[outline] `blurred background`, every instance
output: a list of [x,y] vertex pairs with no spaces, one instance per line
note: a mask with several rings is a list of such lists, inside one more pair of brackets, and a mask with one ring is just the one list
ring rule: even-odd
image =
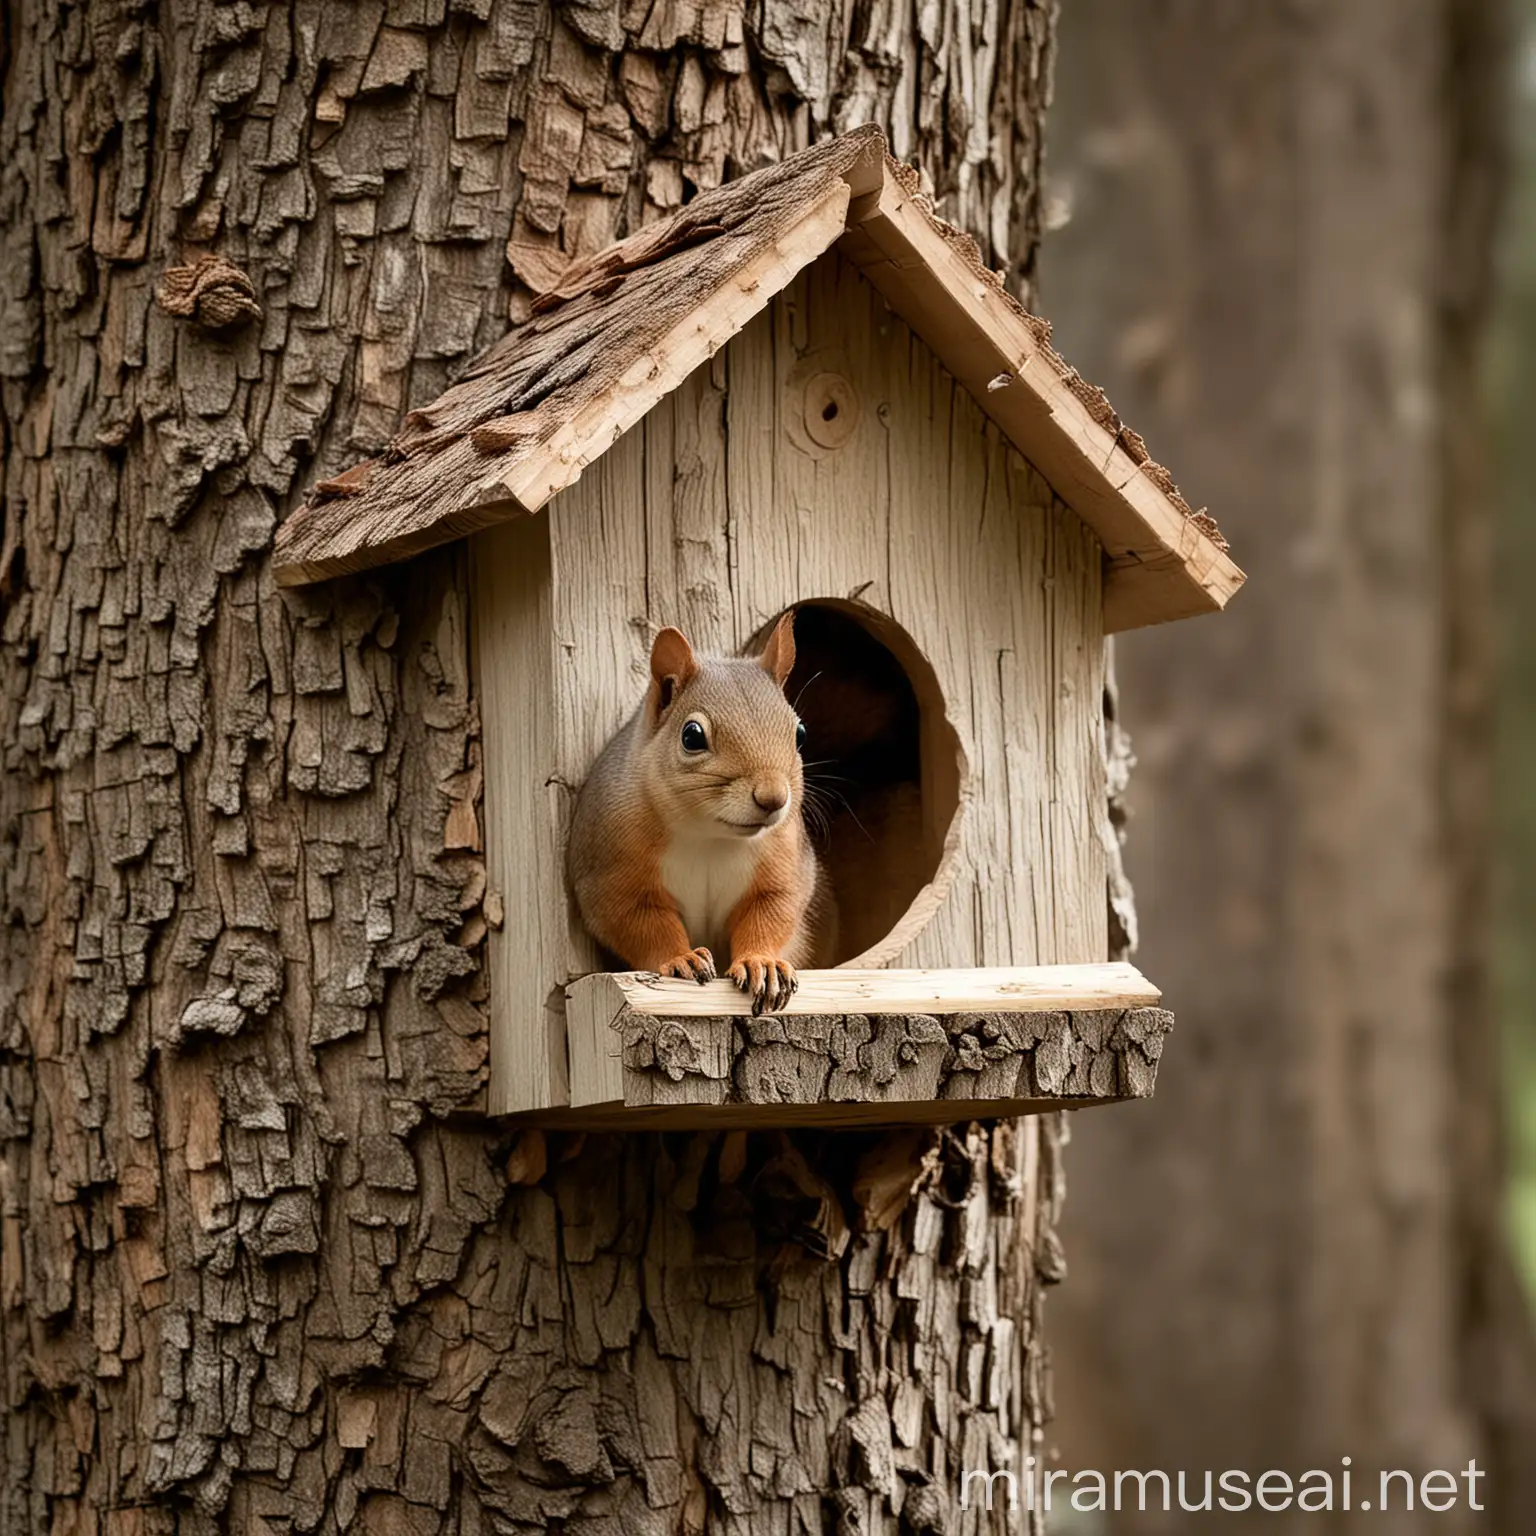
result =
[[[1124,637],[1117,651],[1122,716],[1138,761],[1129,786],[1127,866],[1137,894],[1141,966],[1173,1000],[1179,1030],[1153,1105],[1074,1119],[1065,1240],[1072,1280],[1052,1301],[1058,1413],[1053,1451],[1064,1467],[1327,1468],[1487,1468],[1489,1511],[1392,1517],[1392,1530],[1536,1531],[1536,472],[1536,0],[1067,0],[1062,9],[1041,299],[1062,347],[1222,526],[1251,579],[1224,618]],[[1148,1514],[1057,1530],[1182,1529]],[[1295,1519],[1296,1530],[1384,1524],[1359,1514]]]
[[1514,67],[1511,120],[1513,152],[1507,214],[1500,232],[1489,382],[1498,435],[1498,622],[1501,638],[1497,727],[1497,945],[1495,956],[1498,1019],[1503,1033],[1511,1140],[1509,1203],[1511,1229],[1528,1292],[1536,1297],[1536,600],[1536,486],[1522,460],[1536,440],[1536,2],[1520,0],[1511,56]]

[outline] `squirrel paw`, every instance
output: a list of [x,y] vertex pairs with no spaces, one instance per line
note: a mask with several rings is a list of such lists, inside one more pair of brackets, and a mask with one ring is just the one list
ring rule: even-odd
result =
[[754,1015],[784,1008],[799,986],[795,968],[785,960],[767,955],[741,957],[733,962],[729,972],[730,978],[740,990],[752,998]]
[[658,969],[661,976],[695,980],[701,985],[715,978],[717,973],[711,951],[701,946],[686,952],[662,964]]

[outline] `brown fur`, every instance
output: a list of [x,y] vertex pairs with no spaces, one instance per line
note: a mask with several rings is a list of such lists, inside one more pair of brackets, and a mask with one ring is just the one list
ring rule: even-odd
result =
[[[762,1008],[783,1007],[796,988],[795,968],[827,962],[834,942],[835,907],[802,819],[804,783],[795,737],[796,717],[782,690],[794,662],[793,615],[783,616],[759,660],[697,658],[681,632],[664,628],[653,643],[651,684],[638,711],[607,745],[579,795],[569,840],[568,873],[582,918],[595,938],[628,966],[706,981],[716,973],[711,941],[729,943],[729,977]],[[708,749],[692,754],[682,747],[682,727],[691,720],[703,731]],[[685,910],[709,929],[689,933]]]

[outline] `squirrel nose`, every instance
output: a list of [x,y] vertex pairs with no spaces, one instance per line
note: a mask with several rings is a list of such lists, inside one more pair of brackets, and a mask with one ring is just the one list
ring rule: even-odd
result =
[[758,808],[767,813],[776,812],[786,804],[789,798],[789,789],[787,783],[781,782],[773,784],[760,784],[754,787],[753,800]]

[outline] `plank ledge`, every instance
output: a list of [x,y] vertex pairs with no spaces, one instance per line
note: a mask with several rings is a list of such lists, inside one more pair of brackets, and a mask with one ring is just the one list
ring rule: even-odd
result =
[[831,970],[806,972],[788,1009],[756,1016],[728,980],[699,985],[640,972],[600,973],[581,978],[565,989],[570,1068],[569,1106],[532,1112],[543,1125],[594,1128],[732,1128],[943,1123],[1150,1097],[1172,1015],[1159,1007],[1159,990],[1128,963],[949,970]]
[[[956,969],[836,969],[800,971],[800,987],[786,1008],[764,1017],[775,1018],[845,1013],[939,1015],[966,1012],[1030,1012],[1147,1007],[1158,1004],[1162,992],[1128,962],[1098,964]],[[726,979],[700,983],[635,971],[596,974],[576,980],[567,989],[568,999],[610,988],[615,1002],[637,1014],[672,1017],[751,1016],[751,1001]]]

